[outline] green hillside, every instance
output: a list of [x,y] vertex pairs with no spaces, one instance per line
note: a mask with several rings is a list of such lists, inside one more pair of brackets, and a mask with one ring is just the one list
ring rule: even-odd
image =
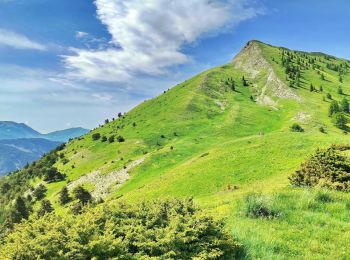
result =
[[[346,259],[350,252],[347,246],[350,236],[347,231],[350,226],[350,196],[345,192],[291,187],[288,178],[318,148],[326,148],[333,144],[350,144],[346,125],[338,125],[333,116],[329,117],[329,106],[334,99],[339,102],[350,95],[350,62],[320,53],[306,53],[272,46],[256,41],[250,41],[230,63],[206,71],[178,85],[155,98],[144,102],[127,113],[107,122],[102,126],[81,137],[69,142],[62,150],[58,149],[58,157],[53,166],[66,176],[65,180],[46,183],[34,173],[29,178],[23,178],[21,187],[10,195],[3,193],[0,202],[4,203],[2,219],[10,207],[9,203],[17,194],[43,183],[47,189],[46,198],[52,203],[56,213],[63,216],[69,212],[74,201],[62,207],[58,201],[59,193],[66,185],[70,191],[79,184],[89,190],[96,199],[101,197],[108,205],[117,201],[131,203],[154,199],[193,197],[195,202],[208,214],[225,221],[227,230],[243,245],[247,257],[266,259],[285,259],[289,258],[318,259],[323,258]],[[278,217],[272,219],[247,217],[244,212],[252,193],[278,211]],[[1,180],[3,184],[25,174],[25,170]],[[291,131],[291,126],[295,123],[302,127],[303,132]],[[40,207],[38,201],[34,206],[34,212]]]

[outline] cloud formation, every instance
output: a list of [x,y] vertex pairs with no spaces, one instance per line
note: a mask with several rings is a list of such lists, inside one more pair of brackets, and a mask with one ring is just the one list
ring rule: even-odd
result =
[[1,29],[0,27],[0,45],[17,49],[31,49],[35,50],[44,51],[47,49],[46,46],[31,40],[25,36],[9,30]]
[[[182,51],[184,46],[195,42],[199,39],[226,27],[232,27],[259,14],[259,10],[249,6],[246,0],[225,0],[219,1],[199,0],[96,0],[97,16],[106,27],[111,36],[108,46],[102,49],[71,49],[72,54],[63,57],[64,63],[70,77],[90,81],[123,82],[131,79],[136,75],[147,75],[158,76],[166,73],[171,66],[180,65],[188,62],[192,59]],[[76,35],[81,37],[86,35],[79,33]]]

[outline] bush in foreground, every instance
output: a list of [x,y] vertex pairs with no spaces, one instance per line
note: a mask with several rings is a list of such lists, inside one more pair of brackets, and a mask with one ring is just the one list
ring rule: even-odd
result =
[[17,225],[14,231],[5,238],[3,244],[0,248],[0,259],[51,259],[55,258],[64,259],[150,259],[218,259],[223,258],[234,259],[240,248],[239,244],[232,240],[231,236],[224,231],[223,223],[214,220],[196,208],[191,201],[168,200],[163,202],[157,201],[132,205],[119,204],[112,206],[105,205],[92,209],[81,215],[77,216],[67,215],[63,217],[52,214],[47,214],[40,219],[28,221]]
[[345,146],[337,147],[338,146],[333,146],[327,149],[318,149],[314,155],[301,165],[301,169],[297,171],[289,177],[291,184],[298,186],[307,186],[311,187],[316,186],[324,187],[339,190],[346,191],[350,191],[350,165],[349,158],[343,155],[340,151],[348,150],[350,148]]

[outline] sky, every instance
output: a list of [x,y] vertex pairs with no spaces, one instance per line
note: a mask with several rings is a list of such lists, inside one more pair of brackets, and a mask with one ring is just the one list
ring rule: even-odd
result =
[[270,44],[306,51],[319,51],[350,60],[350,22],[348,18],[350,11],[350,1],[344,0],[153,0],[0,0],[0,120],[23,122],[44,133],[60,129],[79,126],[92,129],[108,118],[114,117],[120,112],[126,112],[142,101],[159,95],[165,90],[209,68],[227,63],[236,55],[248,40],[256,39]]

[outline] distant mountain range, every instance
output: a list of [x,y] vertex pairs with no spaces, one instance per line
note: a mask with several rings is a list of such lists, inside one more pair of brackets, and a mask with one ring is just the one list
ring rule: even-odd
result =
[[43,134],[35,130],[23,123],[18,123],[10,121],[0,121],[0,177],[12,171],[23,168],[28,163],[30,163],[40,158],[44,154],[55,148],[60,144],[68,141],[69,139],[81,136],[89,132],[90,130],[79,127],[56,131],[45,134]]
[[90,130],[78,127],[72,128],[51,132],[47,134],[42,134],[23,123],[18,123],[10,121],[0,121],[0,140],[9,139],[37,138],[41,138],[53,141],[66,142],[71,138],[78,137],[85,134],[89,132]]

